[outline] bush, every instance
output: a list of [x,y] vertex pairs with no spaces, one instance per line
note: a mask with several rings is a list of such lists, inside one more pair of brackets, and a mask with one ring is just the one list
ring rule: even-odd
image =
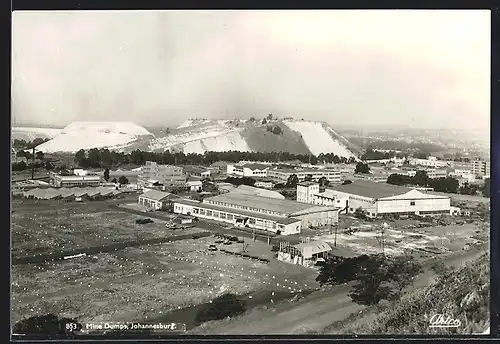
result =
[[213,300],[212,299],[212,303],[205,304],[199,311],[196,316],[194,320],[195,324],[200,324],[204,322],[223,319],[227,317],[232,317],[241,314],[245,311],[245,302],[239,299],[236,295],[228,293],[221,296]]

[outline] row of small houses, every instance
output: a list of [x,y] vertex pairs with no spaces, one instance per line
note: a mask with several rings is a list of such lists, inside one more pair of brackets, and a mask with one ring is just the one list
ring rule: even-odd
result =
[[118,190],[103,187],[87,188],[81,188],[76,187],[72,188],[38,188],[27,191],[23,193],[24,198],[41,199],[60,199],[71,200],[94,199],[113,198],[119,196],[122,192]]

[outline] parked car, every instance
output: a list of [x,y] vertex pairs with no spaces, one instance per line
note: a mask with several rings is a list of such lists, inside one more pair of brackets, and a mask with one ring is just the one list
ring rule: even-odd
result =
[[216,240],[215,242],[216,244],[220,244],[224,242],[223,240]]
[[217,247],[215,245],[211,244],[210,246],[209,244],[208,250],[211,251],[217,251]]
[[197,235],[193,235],[192,238],[192,239],[196,239],[201,238]]
[[226,245],[230,245],[233,243],[231,241],[227,240],[226,241],[225,240],[223,244]]
[[138,224],[145,224],[151,223],[155,222],[151,219],[149,218],[145,218],[143,219],[137,219],[136,222]]

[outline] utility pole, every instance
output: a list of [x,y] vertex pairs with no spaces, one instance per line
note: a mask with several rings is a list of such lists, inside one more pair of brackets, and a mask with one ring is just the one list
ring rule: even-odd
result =
[[35,156],[35,147],[32,147],[32,160],[31,179],[34,180],[34,172]]
[[334,247],[338,246],[337,245],[337,226],[334,226]]

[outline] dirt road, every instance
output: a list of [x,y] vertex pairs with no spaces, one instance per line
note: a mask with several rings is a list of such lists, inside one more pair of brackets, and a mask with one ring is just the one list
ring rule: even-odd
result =
[[[320,291],[294,303],[283,303],[272,309],[252,311],[238,318],[208,324],[192,330],[188,334],[297,334],[309,332],[319,332],[330,324],[343,320],[353,313],[362,311],[365,307],[352,302],[349,296],[350,285],[333,287],[328,291]],[[466,262],[474,259],[486,251],[479,249],[461,252],[441,259],[444,264],[451,267],[457,267]],[[434,276],[431,272],[427,271],[416,279],[413,287],[417,288],[427,286]]]

